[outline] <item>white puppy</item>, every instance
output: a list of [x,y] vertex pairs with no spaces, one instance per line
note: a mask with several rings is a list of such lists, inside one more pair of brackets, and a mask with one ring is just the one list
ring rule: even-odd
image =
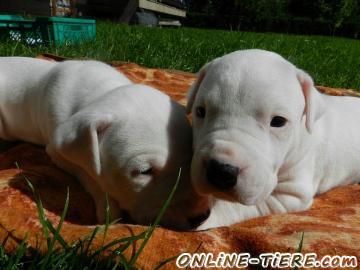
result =
[[255,49],[234,52],[214,60],[204,66],[199,73],[199,77],[190,90],[188,104],[188,112],[192,111],[194,156],[192,163],[192,178],[198,193],[205,195],[211,194],[223,200],[215,200],[210,217],[199,229],[231,224],[248,218],[275,213],[280,213],[307,209],[312,203],[314,195],[324,192],[336,186],[359,182],[360,176],[360,99],[352,97],[338,97],[323,95],[316,90],[311,77],[275,53]]
[[185,110],[166,95],[150,87],[131,83],[124,75],[107,65],[96,61],[69,61],[58,63],[29,58],[15,57],[2,57],[0,63],[0,137],[7,140],[22,140],[46,146],[46,151],[58,166],[77,176],[95,200],[99,222],[105,222],[105,192],[109,194],[109,202],[112,220],[125,214],[137,223],[146,224],[150,223],[161,209],[177,178],[180,166],[183,172],[177,192],[162,221],[162,225],[178,229],[189,229],[197,225],[207,217],[208,211],[207,199],[196,194],[192,187],[189,174],[191,157],[191,128],[186,118]]

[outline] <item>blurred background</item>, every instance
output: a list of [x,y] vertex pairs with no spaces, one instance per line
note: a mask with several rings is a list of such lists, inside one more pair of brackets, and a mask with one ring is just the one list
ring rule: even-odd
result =
[[360,25],[360,9],[358,0],[254,0],[215,0],[211,1],[199,0],[193,0],[188,2],[188,17],[186,24],[191,26],[213,28],[245,30],[249,31],[270,31],[302,34],[342,35],[357,38],[359,33]]
[[22,14],[104,18],[119,22],[152,26],[178,26],[182,25],[191,27],[266,32],[267,31],[300,34],[313,34],[345,36],[354,38],[358,38],[360,27],[360,9],[358,0],[233,0],[133,0],[129,1],[125,0],[0,0],[0,13],[18,13]]
[[230,52],[244,49],[257,48],[277,52],[293,63],[311,74],[317,84],[345,88],[360,89],[360,44],[359,40],[360,22],[360,0],[132,0],[0,0],[0,56],[18,55],[35,57],[43,52],[70,58],[89,58],[104,61],[124,61],[155,68],[175,69],[190,72],[197,72],[206,62]]

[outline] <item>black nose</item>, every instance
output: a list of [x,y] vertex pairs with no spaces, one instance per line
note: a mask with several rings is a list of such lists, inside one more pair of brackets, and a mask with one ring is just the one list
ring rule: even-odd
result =
[[226,190],[231,188],[235,186],[237,181],[237,177],[239,172],[239,168],[231,165],[218,162],[217,160],[212,159],[210,160],[209,160],[206,166],[206,177],[207,181],[217,188],[221,190]]
[[205,212],[205,213],[195,217],[189,219],[188,221],[191,227],[191,228],[195,228],[201,225],[210,215],[210,209]]

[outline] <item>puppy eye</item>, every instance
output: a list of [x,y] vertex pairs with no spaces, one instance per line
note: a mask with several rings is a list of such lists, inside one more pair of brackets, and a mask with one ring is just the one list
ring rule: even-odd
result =
[[201,106],[198,106],[196,109],[196,116],[200,118],[205,118],[206,112],[205,108]]
[[282,127],[287,123],[287,119],[281,116],[274,116],[271,121],[270,126],[273,127]]
[[152,175],[153,173],[153,168],[151,167],[145,170],[140,171],[140,174],[145,175]]
[[133,177],[137,177],[141,175],[146,175],[150,176],[154,174],[154,171],[152,167],[148,167],[150,168],[140,169],[135,169],[131,171],[131,176]]

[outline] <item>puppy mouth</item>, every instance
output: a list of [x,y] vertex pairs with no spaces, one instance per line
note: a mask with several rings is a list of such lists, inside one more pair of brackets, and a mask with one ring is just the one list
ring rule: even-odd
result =
[[235,189],[231,189],[233,190],[225,191],[220,191],[216,190],[208,193],[217,198],[220,199],[231,202],[239,202],[238,196],[236,194]]
[[[225,190],[222,190],[209,183],[209,182],[206,178],[206,172],[203,166],[200,171],[196,173],[198,181],[195,181],[194,187],[198,193],[204,196],[208,196],[210,195],[216,198],[230,202],[238,203],[249,206],[258,204],[263,202],[269,198],[275,187],[272,183],[275,182],[273,178],[277,179],[277,174],[273,172],[269,172],[263,173],[259,175],[255,174],[242,175],[237,178],[237,184],[230,188]],[[248,184],[252,182],[252,186]],[[253,180],[259,180],[257,181],[251,181]],[[249,186],[246,188],[244,187]]]
[[257,192],[253,194],[249,195],[245,196],[247,195],[241,194],[244,192],[239,191],[239,187],[235,187],[229,190],[225,191],[221,191],[217,189],[210,188],[202,191],[208,195],[210,195],[210,194],[216,198],[227,201],[231,202],[238,203],[245,205],[255,205],[265,200],[270,196],[271,192],[265,192],[266,187],[262,185],[257,188]]
[[204,180],[200,181],[194,185],[194,187],[197,193],[201,196],[206,197],[210,195],[216,197],[216,198],[232,202],[238,202],[238,200],[236,192],[236,187],[230,189],[225,191],[220,191],[222,190],[217,189],[209,184]]

